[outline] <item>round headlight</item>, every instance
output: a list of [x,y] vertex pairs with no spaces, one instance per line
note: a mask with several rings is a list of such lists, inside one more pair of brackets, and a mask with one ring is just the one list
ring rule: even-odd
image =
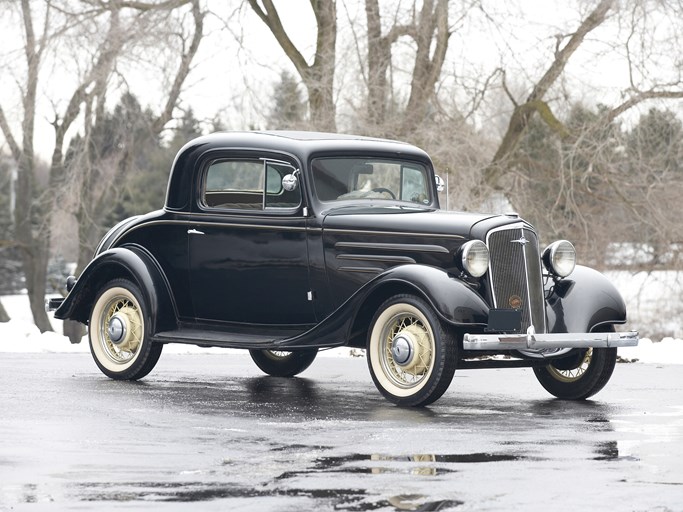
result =
[[482,241],[474,240],[466,243],[462,246],[461,253],[462,268],[471,276],[477,278],[485,274],[489,266],[489,252],[487,247]]
[[544,250],[542,258],[545,265],[549,272],[560,277],[566,277],[572,273],[576,264],[576,252],[574,247],[569,241],[561,240],[552,243]]

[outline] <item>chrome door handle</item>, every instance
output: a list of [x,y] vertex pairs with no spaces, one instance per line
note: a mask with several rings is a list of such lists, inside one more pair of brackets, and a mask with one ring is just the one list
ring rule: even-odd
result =
[[194,229],[190,229],[186,232],[189,234],[195,234],[204,235],[205,233],[201,231]]

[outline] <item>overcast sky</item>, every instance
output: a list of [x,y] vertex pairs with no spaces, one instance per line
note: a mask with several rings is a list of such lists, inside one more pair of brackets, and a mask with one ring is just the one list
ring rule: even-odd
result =
[[[207,6],[216,10],[206,18],[206,37],[202,42],[193,72],[186,83],[182,100],[183,107],[191,106],[199,119],[212,119],[218,114],[229,129],[261,128],[271,104],[273,87],[282,70],[295,71],[262,22],[246,8],[236,11],[220,2],[210,1]],[[444,84],[452,83],[453,77],[474,83],[487,77],[497,67],[506,68],[509,85],[521,98],[552,59],[556,33],[570,33],[593,3],[580,1],[576,3],[556,0],[519,0],[519,2],[484,2],[487,12],[500,21],[498,25],[487,24],[478,10],[465,24],[458,25],[450,41],[447,62],[444,68]],[[565,75],[574,99],[591,103],[614,99],[627,81],[628,68],[618,52],[610,48],[609,42],[616,37],[617,22],[599,28],[572,59]],[[336,75],[340,130],[345,128],[344,116],[352,113],[355,86],[359,81],[355,35],[361,37],[365,16],[363,4],[355,0],[337,0],[339,28],[337,50],[340,64]],[[38,117],[36,145],[45,156],[51,151],[52,129],[49,124],[53,103],[63,103],[71,85],[70,63],[56,59],[44,65],[40,93],[42,110]],[[297,45],[310,60],[313,54],[316,32],[309,0],[281,0],[278,4],[285,25]],[[141,64],[125,71],[128,87],[146,105],[159,110],[159,72],[152,66]],[[2,14],[0,18],[0,60],[22,59],[20,48],[22,37],[18,20]],[[21,115],[13,76],[5,65],[0,75],[0,103],[16,124]],[[384,19],[398,6],[410,3],[382,1]],[[410,68],[408,42],[395,46],[396,55],[406,54],[406,69]],[[491,113],[485,110],[479,114],[480,119]],[[396,80],[401,81],[400,65]]]

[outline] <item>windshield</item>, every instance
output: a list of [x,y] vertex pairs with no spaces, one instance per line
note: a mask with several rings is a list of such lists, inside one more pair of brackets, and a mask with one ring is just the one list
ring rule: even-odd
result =
[[431,204],[431,197],[427,170],[424,165],[415,162],[368,157],[345,158],[333,157],[314,159],[312,165],[313,182],[319,200],[326,202],[359,199],[366,199],[396,201],[396,200],[426,205]]

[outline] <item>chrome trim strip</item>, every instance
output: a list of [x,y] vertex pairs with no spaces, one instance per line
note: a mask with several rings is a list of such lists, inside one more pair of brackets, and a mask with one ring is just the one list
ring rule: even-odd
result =
[[207,227],[229,227],[238,228],[261,229],[265,229],[285,231],[296,232],[307,232],[307,227],[301,227],[274,225],[259,225],[253,224],[231,223],[216,221],[218,222],[209,222],[185,220],[159,220],[155,221],[144,222],[122,232],[116,237],[110,245],[112,247],[124,236],[134,231],[148,226],[165,225],[178,225],[185,226],[189,225],[198,227],[202,226]]
[[466,350],[510,350],[533,349],[572,348],[604,348],[637,346],[639,341],[639,333],[635,331],[616,333],[604,333],[600,332],[588,333],[552,333],[536,334],[532,325],[525,334],[464,334],[462,347]]
[[368,273],[380,273],[384,271],[384,269],[376,267],[339,267],[337,271],[345,272]]
[[414,237],[446,238],[451,238],[460,240],[465,238],[464,236],[451,234],[433,233],[398,232],[393,232],[369,230],[356,230],[348,229],[328,228],[324,228],[325,233],[344,233],[370,235],[389,235],[405,237],[405,236]]
[[390,243],[364,242],[338,242],[334,245],[336,249],[347,248],[381,250],[406,251],[419,252],[428,252],[449,254],[449,250],[443,246],[424,244],[412,244]]
[[338,259],[349,260],[374,261],[397,263],[416,263],[416,260],[412,258],[404,256],[378,255],[350,254],[339,254],[335,257]]

